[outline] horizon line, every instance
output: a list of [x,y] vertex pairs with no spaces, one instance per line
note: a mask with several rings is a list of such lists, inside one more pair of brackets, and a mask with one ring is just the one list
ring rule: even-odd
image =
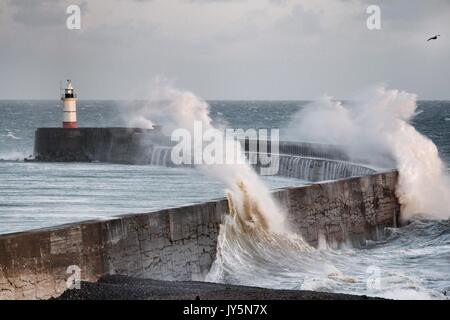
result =
[[[218,98],[208,99],[204,99],[200,97],[201,100],[208,101],[227,101],[231,102],[233,101],[237,102],[241,101],[254,102],[271,102],[269,101],[278,102],[294,102],[315,101],[320,100],[320,98],[310,99],[259,99],[261,98],[253,99],[228,99]],[[88,98],[84,99],[77,99],[77,101],[125,101],[129,102],[138,101],[149,101],[150,99],[143,98],[131,99],[117,99],[95,98]],[[62,100],[55,98],[50,99],[48,98],[0,98],[0,101],[51,101],[53,102]],[[448,98],[431,98],[417,99],[417,101],[450,101],[450,97]],[[333,98],[333,100],[346,101],[357,101],[363,99],[343,98]]]

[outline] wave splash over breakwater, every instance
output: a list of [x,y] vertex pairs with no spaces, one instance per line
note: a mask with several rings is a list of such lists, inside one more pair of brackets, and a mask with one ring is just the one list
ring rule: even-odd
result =
[[[259,177],[245,159],[245,155],[238,141],[223,135],[223,131],[213,127],[211,118],[209,116],[209,105],[191,93],[164,86],[159,88],[152,93],[152,101],[166,101],[166,105],[162,109],[167,114],[175,115],[171,120],[172,124],[164,124],[164,127],[181,127],[193,132],[193,121],[201,121],[204,128],[216,130],[218,135],[225,139],[224,152],[237,152],[238,159],[237,164],[216,165],[202,165],[198,167],[210,175],[224,182],[227,187],[226,193],[229,206],[229,213],[220,228],[217,251],[217,257],[210,272],[205,279],[209,281],[221,282],[226,279],[221,276],[230,262],[231,257],[246,263],[238,265],[237,274],[243,276],[254,272],[258,265],[264,269],[271,266],[273,262],[278,261],[275,270],[283,269],[284,264],[289,263],[290,253],[294,251],[297,258],[299,253],[315,250],[305,242],[302,237],[291,232],[286,222],[286,213],[282,210]],[[155,102],[150,102],[144,114],[151,117],[152,110],[161,110],[161,106],[154,106]],[[270,281],[270,275],[266,279]]]
[[402,208],[402,219],[406,220],[415,216],[424,216],[428,218],[446,219],[450,218],[450,180],[435,144],[415,129],[411,122],[417,114],[417,96],[403,91],[385,89],[381,87],[371,91],[357,98],[357,102],[345,103],[326,97],[319,101],[307,105],[294,116],[290,126],[289,133],[292,137],[309,141],[321,142],[344,145],[352,158],[361,160],[377,166],[398,168],[400,176],[397,192]]
[[[448,224],[437,221],[416,221],[404,228],[389,230],[385,236],[360,248],[345,247],[338,249],[329,248],[324,243],[316,249],[308,245],[301,236],[292,233],[286,222],[286,216],[252,168],[246,164],[231,165],[200,165],[202,170],[226,183],[229,212],[220,228],[216,259],[205,280],[209,281],[274,288],[313,290],[369,295],[400,299],[445,299],[446,292],[450,289],[445,261],[450,257],[449,247]],[[155,108],[176,116],[171,119],[173,126],[192,130],[192,121],[201,120],[205,128],[213,128],[208,104],[191,93],[164,86],[152,94],[156,101],[165,101],[167,106]],[[400,101],[406,110],[400,109],[391,121],[381,123],[381,127],[374,125],[373,132],[377,128],[383,130],[400,125],[400,129],[387,132],[386,140],[391,141],[405,134],[420,135],[408,122],[415,110],[415,96],[390,91],[384,102],[385,111]],[[350,112],[339,103],[326,106],[326,113],[337,108],[348,120],[352,119]],[[374,144],[380,146],[380,155],[389,154],[394,148],[374,139]],[[431,141],[422,136],[418,141],[432,151]],[[395,161],[400,163],[404,154],[400,151],[392,154]],[[227,141],[225,147],[235,148],[236,141]],[[415,161],[402,162],[414,166],[420,158],[420,151]],[[401,184],[409,181],[403,169]],[[392,157],[380,157],[380,161],[391,161]],[[431,166],[437,166],[439,161],[429,161]],[[406,212],[416,212],[411,206],[406,208]],[[155,109],[151,102],[149,110]],[[238,156],[245,157],[242,151]]]
[[[248,231],[252,228],[255,234],[272,234],[287,235],[291,234],[286,221],[286,214],[272,196],[269,190],[247,161],[239,141],[225,134],[223,130],[215,127],[209,114],[210,110],[208,103],[189,92],[176,89],[170,86],[157,84],[150,94],[150,99],[146,107],[140,109],[140,115],[132,116],[150,120],[154,116],[162,113],[166,115],[163,127],[170,131],[175,129],[182,128],[187,129],[194,137],[194,122],[201,122],[204,130],[211,130],[217,134],[215,136],[223,140],[224,154],[232,154],[236,156],[236,161],[222,165],[218,164],[202,164],[198,166],[201,170],[225,183],[227,187],[227,196],[229,200],[231,213],[240,229]],[[201,144],[193,143],[192,154],[203,152]]]

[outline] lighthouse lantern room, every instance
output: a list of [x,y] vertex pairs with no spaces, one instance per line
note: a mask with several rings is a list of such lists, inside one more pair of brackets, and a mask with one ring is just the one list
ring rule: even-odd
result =
[[63,92],[61,96],[61,100],[63,101],[63,109],[64,113],[63,120],[63,128],[77,128],[76,107],[76,95],[74,92],[74,88],[72,87],[71,80],[67,80],[67,85]]

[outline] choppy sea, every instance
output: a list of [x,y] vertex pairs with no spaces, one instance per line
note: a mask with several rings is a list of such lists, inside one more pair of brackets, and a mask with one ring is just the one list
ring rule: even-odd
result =
[[[23,162],[23,158],[33,154],[34,130],[39,127],[60,127],[62,112],[59,101],[0,101],[0,234],[9,233],[87,219],[104,218],[114,215],[149,211],[167,207],[203,201],[224,196],[224,186],[198,170],[183,168],[171,168],[94,163],[43,163]],[[311,253],[292,253],[290,267],[280,270],[271,265],[270,261],[249,262],[252,272],[245,268],[229,271],[232,276],[224,277],[220,281],[268,287],[320,290],[364,294],[396,298],[446,298],[450,293],[450,221],[418,220],[405,227],[387,231],[385,237],[360,248],[324,249]],[[294,114],[308,102],[302,101],[210,101],[210,114],[214,121],[235,128],[280,128],[282,138],[290,139],[284,130]],[[450,101],[419,101],[419,113],[412,122],[416,129],[433,140],[447,166],[450,162]],[[134,103],[119,101],[78,101],[78,121],[81,126],[127,126],[125,114]],[[278,177],[264,177],[265,182],[272,188],[301,185],[304,181]],[[379,277],[381,286],[368,285],[368,281],[373,278],[374,271]]]

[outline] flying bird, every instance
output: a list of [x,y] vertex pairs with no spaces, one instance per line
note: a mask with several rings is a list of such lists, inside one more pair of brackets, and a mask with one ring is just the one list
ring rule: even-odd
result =
[[427,41],[433,40],[437,40],[438,37],[440,37],[439,33],[438,35],[436,35],[432,37],[430,37]]

